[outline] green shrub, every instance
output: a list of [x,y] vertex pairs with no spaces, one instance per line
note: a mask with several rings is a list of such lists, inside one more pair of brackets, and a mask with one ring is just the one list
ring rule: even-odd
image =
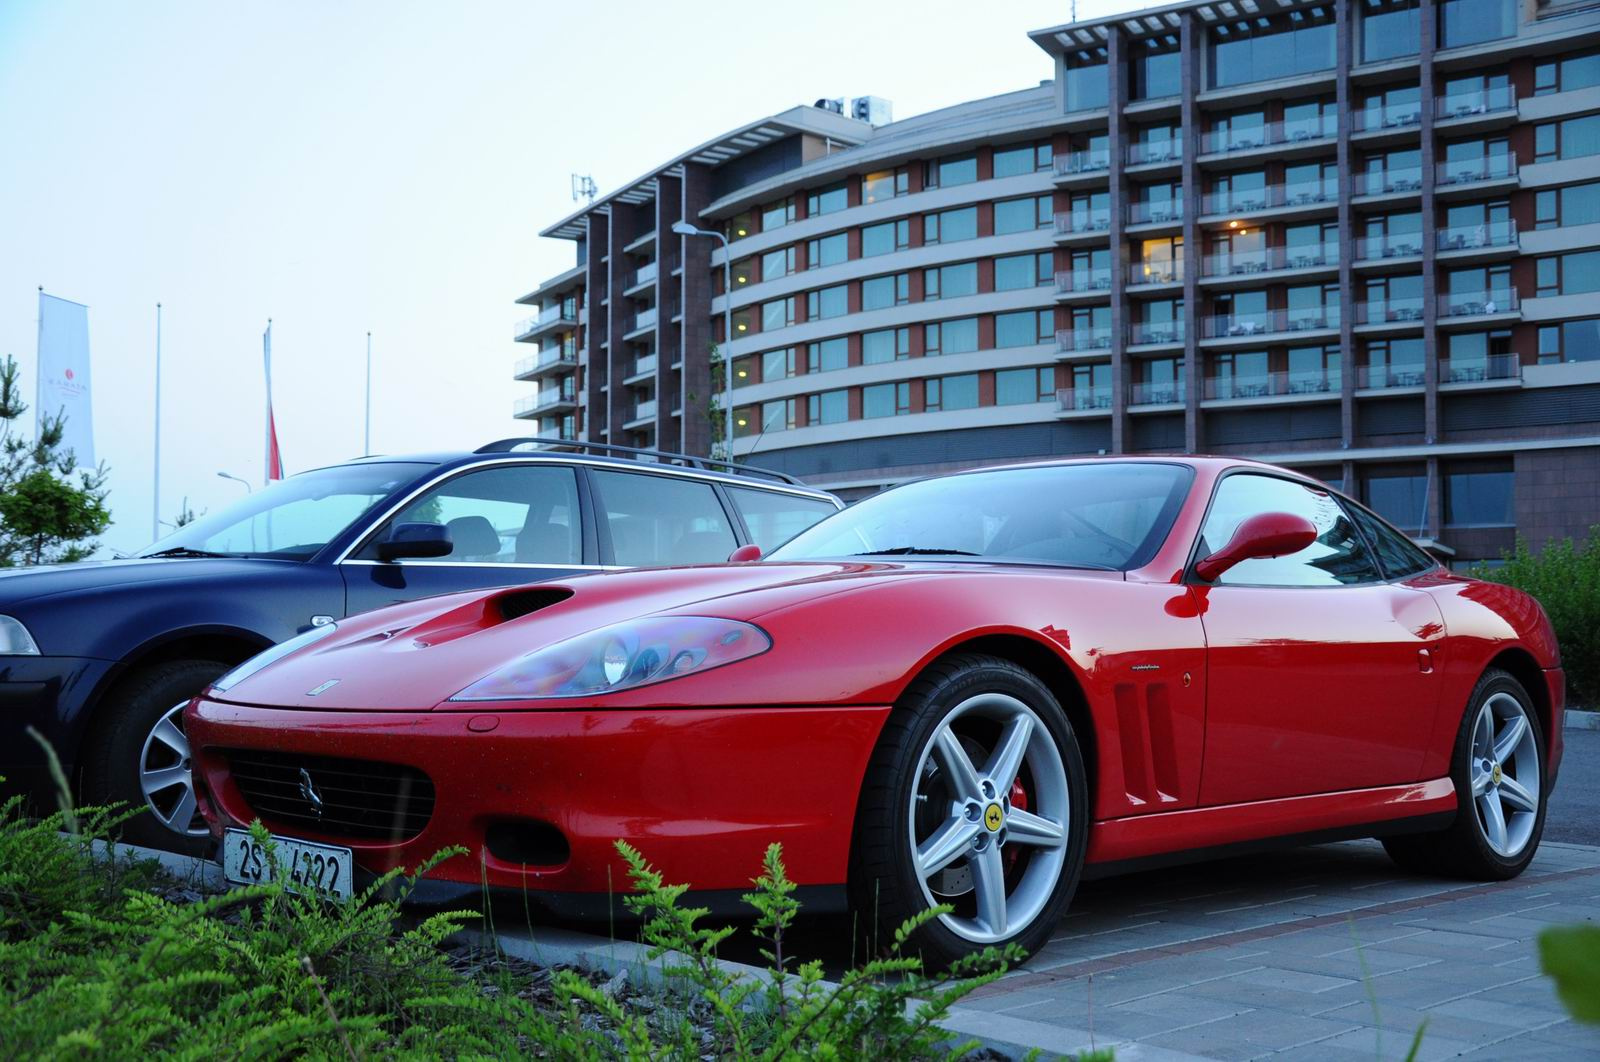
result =
[[1588,924],[1568,927],[1553,927],[1542,932],[1539,938],[1541,970],[1555,981],[1559,996],[1573,1017],[1580,1022],[1600,1024],[1600,928]]
[[1591,707],[1600,707],[1600,526],[1595,526],[1583,543],[1575,545],[1571,539],[1553,540],[1535,553],[1526,541],[1519,538],[1513,551],[1505,555],[1503,566],[1491,568],[1481,566],[1472,572],[1476,577],[1516,587],[1535,597],[1549,616],[1558,639],[1569,688],[1569,701]]

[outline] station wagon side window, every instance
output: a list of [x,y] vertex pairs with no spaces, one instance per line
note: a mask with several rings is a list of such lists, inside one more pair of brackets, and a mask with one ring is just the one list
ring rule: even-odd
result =
[[836,511],[836,506],[826,500],[770,491],[730,486],[727,491],[745,523],[753,543],[767,553]]
[[597,509],[609,532],[615,564],[630,567],[724,562],[739,543],[714,489],[709,483],[682,477],[641,473],[594,470],[590,480],[598,494]]
[[509,464],[456,475],[416,498],[394,515],[360,553],[362,559],[377,559],[376,545],[399,523],[440,523],[450,530],[453,551],[436,562],[464,564],[529,564],[574,565],[582,563],[582,539],[576,473],[572,467],[549,464]]
[[1346,585],[1380,581],[1379,570],[1350,517],[1330,493],[1293,480],[1250,473],[1237,473],[1225,477],[1216,489],[1195,556],[1200,559],[1225,546],[1244,519],[1263,513],[1274,512],[1303,516],[1316,528],[1319,537],[1309,546],[1296,554],[1274,558],[1256,558],[1240,562],[1218,577],[1216,584],[1281,587],[1312,587]]

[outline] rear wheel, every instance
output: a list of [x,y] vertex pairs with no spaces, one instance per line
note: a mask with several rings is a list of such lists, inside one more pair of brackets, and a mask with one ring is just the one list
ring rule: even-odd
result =
[[910,688],[885,728],[870,764],[858,812],[851,886],[854,908],[870,928],[869,944],[881,944],[905,920],[938,904],[954,908],[923,927],[914,943],[930,963],[943,966],[984,947],[1017,944],[1030,953],[1046,941],[1070,901],[1081,872],[1087,832],[1088,803],[1082,756],[1072,727],[1054,696],[1035,676],[1013,663],[993,656],[956,656],[933,667]]
[[1543,769],[1543,731],[1525,688],[1507,672],[1492,668],[1479,680],[1457,734],[1451,773],[1458,797],[1457,817],[1448,829],[1432,833],[1387,838],[1382,843],[1399,865],[1421,873],[1443,873],[1478,880],[1505,880],[1519,875],[1532,859],[1542,834],[1546,803]]
[[209,832],[197,809],[190,769],[190,752],[182,720],[184,705],[227,669],[225,663],[205,660],[178,660],[137,671],[110,693],[100,712],[100,720],[87,739],[82,759],[82,791],[86,803],[97,805],[118,804],[143,810],[122,826],[122,839],[128,843],[196,855],[203,854],[209,845]]

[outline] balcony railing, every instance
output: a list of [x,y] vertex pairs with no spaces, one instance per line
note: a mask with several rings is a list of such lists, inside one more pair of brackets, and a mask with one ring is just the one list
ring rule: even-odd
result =
[[1075,411],[1109,409],[1112,403],[1111,388],[1107,385],[1058,389],[1056,393],[1058,409],[1062,411]]
[[1365,132],[1410,128],[1414,128],[1420,125],[1422,111],[1420,102],[1412,102],[1366,107],[1353,113],[1355,130]]
[[1056,289],[1058,294],[1064,294],[1106,291],[1111,287],[1112,279],[1110,267],[1058,271],[1055,275]]
[[1360,325],[1407,323],[1421,323],[1424,315],[1424,303],[1422,297],[1399,297],[1381,300],[1371,300],[1357,304],[1356,309],[1355,324]]
[[575,366],[577,361],[576,354],[558,347],[544,349],[537,353],[519,360],[516,366],[516,375],[520,376],[528,373],[557,365]]
[[1358,194],[1368,195],[1394,194],[1421,191],[1422,171],[1420,167],[1397,167],[1392,169],[1385,169],[1357,175],[1355,186]]
[[1513,178],[1517,175],[1518,169],[1516,156],[1507,153],[1482,157],[1476,159],[1441,162],[1437,164],[1437,183],[1441,186],[1459,186]]
[[1337,186],[1334,180],[1299,182],[1292,185],[1274,185],[1259,189],[1208,194],[1205,198],[1205,214],[1243,213],[1282,207],[1311,205],[1337,201]]
[[633,274],[629,284],[631,288],[653,282],[658,278],[658,263],[651,262],[637,269]]
[[654,327],[658,319],[658,310],[652,306],[635,314],[630,331],[634,331]]
[[1440,358],[1440,383],[1463,383],[1521,379],[1521,365],[1519,356],[1515,354],[1495,354],[1477,358]]
[[1519,309],[1518,295],[1514,289],[1498,289],[1487,291],[1443,294],[1438,297],[1438,313],[1441,318],[1452,318],[1484,316],[1515,312]]
[[1518,240],[1516,222],[1512,218],[1470,226],[1456,226],[1437,230],[1437,250],[1441,252],[1476,250],[1515,245]]
[[627,414],[629,422],[654,418],[657,412],[657,400],[652,399],[636,402]]
[[1055,172],[1057,176],[1071,176],[1107,171],[1110,164],[1110,154],[1108,148],[1074,151],[1054,157]]
[[1383,389],[1424,386],[1425,381],[1425,368],[1421,362],[1390,365],[1357,366],[1357,389]]
[[658,365],[658,355],[653,353],[636,358],[629,370],[628,377],[632,377],[656,372]]
[[1183,200],[1178,199],[1167,202],[1135,202],[1130,204],[1128,210],[1129,224],[1155,224],[1181,221],[1184,215]]
[[1163,322],[1136,322],[1130,325],[1130,344],[1136,345],[1145,344],[1169,344],[1182,342],[1185,337],[1185,321],[1180,320]]
[[1325,306],[1317,309],[1272,310],[1254,313],[1214,316],[1203,320],[1202,338],[1235,338],[1331,329],[1339,326],[1339,306]]
[[1273,145],[1320,141],[1337,135],[1337,119],[1335,114],[1325,114],[1318,118],[1268,123],[1251,129],[1208,132],[1205,136],[1202,150],[1207,153],[1222,153],[1251,150]]
[[1380,236],[1357,238],[1356,243],[1356,260],[1373,260],[1421,255],[1423,235],[1419,232],[1390,234]]
[[1309,395],[1330,393],[1338,389],[1339,381],[1325,370],[1314,371],[1280,372],[1243,376],[1210,377],[1205,380],[1204,397],[1208,399],[1241,399],[1288,395]]
[[1129,166],[1136,165],[1178,161],[1183,157],[1183,143],[1181,138],[1173,138],[1165,141],[1137,142],[1129,145],[1127,151],[1127,162]]
[[1106,350],[1111,347],[1111,330],[1109,326],[1090,327],[1071,329],[1058,329],[1055,334],[1058,353],[1073,353]]
[[1110,226],[1110,216],[1109,209],[1057,212],[1054,216],[1054,226],[1056,234],[1063,236],[1108,231]]
[[1184,279],[1184,260],[1180,258],[1176,260],[1128,263],[1127,283],[1131,285],[1149,285],[1179,283]]
[[1336,265],[1338,261],[1338,244],[1329,244],[1291,248],[1283,247],[1271,247],[1258,250],[1207,255],[1203,263],[1203,276],[1227,276],[1257,274],[1275,270],[1308,268]]
[[516,324],[514,331],[514,339],[521,339],[535,330],[558,322],[576,324],[576,310],[569,310],[559,303],[545,309],[541,313],[526,318]]
[[1185,399],[1185,387],[1182,381],[1174,382],[1135,382],[1130,389],[1129,406],[1139,406],[1183,403]]
[[1513,86],[1505,85],[1478,89],[1456,94],[1450,94],[1437,98],[1435,116],[1440,120],[1474,117],[1516,111],[1517,97]]

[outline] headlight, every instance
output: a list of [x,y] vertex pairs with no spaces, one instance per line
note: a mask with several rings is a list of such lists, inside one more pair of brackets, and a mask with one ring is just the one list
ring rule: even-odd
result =
[[311,629],[261,652],[225,674],[213,683],[210,688],[216,692],[223,692],[278,660],[304,647],[331,635],[337,628],[337,624],[329,623]]
[[773,645],[769,636],[755,625],[727,619],[687,616],[666,616],[619,623],[536,650],[491,673],[453,696],[452,701],[522,700],[586,696],[626,690],[699,673],[763,653]]
[[30,634],[20,621],[8,616],[0,616],[0,655],[40,655],[40,650]]

